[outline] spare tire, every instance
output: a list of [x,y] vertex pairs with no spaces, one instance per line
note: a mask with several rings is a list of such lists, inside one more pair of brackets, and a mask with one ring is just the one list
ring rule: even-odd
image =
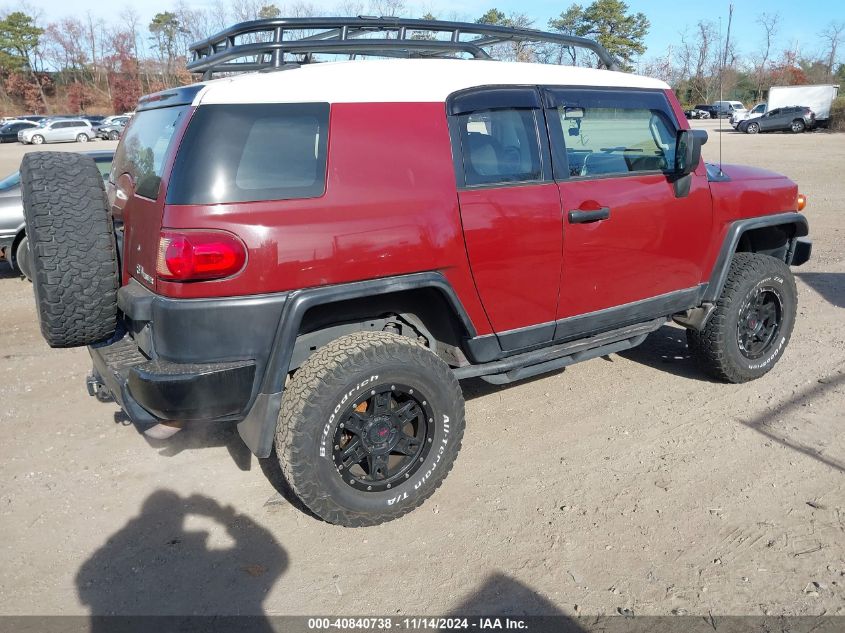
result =
[[56,348],[85,346],[110,338],[115,332],[117,321],[117,290],[119,286],[118,264],[113,226],[109,212],[101,174],[91,157],[69,152],[33,152],[25,155],[21,165],[21,186],[27,236],[31,253],[32,279],[41,331],[50,346]]

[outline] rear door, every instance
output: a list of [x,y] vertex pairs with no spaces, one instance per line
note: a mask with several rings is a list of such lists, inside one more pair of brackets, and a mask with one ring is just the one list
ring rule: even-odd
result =
[[663,91],[573,88],[548,90],[546,118],[549,124],[555,170],[563,208],[564,248],[556,339],[572,338],[625,322],[641,320],[689,307],[699,291],[712,220],[709,188],[703,163],[692,176],[689,195],[677,198],[669,173],[674,164],[675,141],[679,124]]
[[562,242],[562,225],[559,192],[552,176],[547,136],[538,89],[521,87],[480,89],[460,93],[449,100],[450,124],[459,190],[458,195],[467,251],[473,276],[486,313],[503,349],[517,349],[546,342],[552,339],[559,289]]

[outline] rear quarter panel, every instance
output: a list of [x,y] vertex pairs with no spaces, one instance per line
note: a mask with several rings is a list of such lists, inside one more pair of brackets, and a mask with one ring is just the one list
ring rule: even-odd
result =
[[470,275],[462,231],[445,109],[443,103],[339,103],[331,106],[326,192],[320,198],[213,205],[166,205],[162,225],[168,228],[224,229],[238,235],[248,247],[248,262],[240,274],[224,280],[184,284],[158,281],[157,292],[173,297],[234,296],[276,292],[435,270],[442,271],[457,293],[480,335],[491,331]]

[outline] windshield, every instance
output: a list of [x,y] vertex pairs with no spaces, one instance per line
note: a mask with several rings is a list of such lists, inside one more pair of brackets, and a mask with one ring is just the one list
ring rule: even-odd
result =
[[131,125],[125,128],[124,136],[115,154],[112,171],[114,180],[126,172],[131,175],[135,183],[135,191],[138,195],[153,199],[157,198],[166,155],[176,128],[189,110],[189,105],[150,110],[138,113],[133,119]]

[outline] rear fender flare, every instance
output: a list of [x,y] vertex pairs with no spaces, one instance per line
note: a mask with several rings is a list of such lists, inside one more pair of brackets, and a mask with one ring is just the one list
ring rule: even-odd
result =
[[302,290],[291,293],[285,303],[275,336],[273,346],[259,391],[247,415],[238,425],[238,430],[244,442],[256,456],[263,458],[270,455],[286,379],[291,366],[291,361],[304,316],[308,310],[316,306],[365,297],[425,288],[435,289],[442,294],[459,319],[468,336],[475,337],[477,332],[455,291],[443,275],[438,272],[425,272],[388,278]]

